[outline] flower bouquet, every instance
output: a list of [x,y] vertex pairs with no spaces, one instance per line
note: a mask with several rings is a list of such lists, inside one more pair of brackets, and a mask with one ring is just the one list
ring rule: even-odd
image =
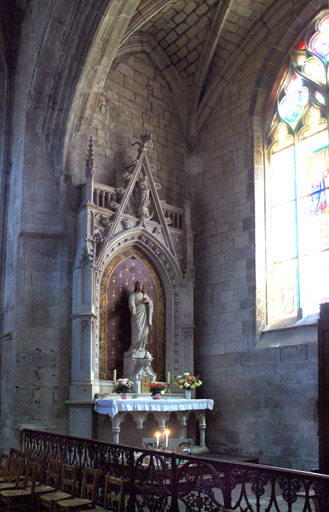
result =
[[161,397],[161,392],[165,390],[166,388],[166,384],[161,383],[157,382],[154,382],[150,384],[150,388],[151,396],[155,399],[160,399]]
[[133,386],[133,382],[127,379],[128,378],[124,378],[122,379],[118,379],[115,384],[113,390],[116,393],[121,394],[121,398],[125,399],[126,397],[127,399],[127,393],[131,390]]
[[201,381],[199,376],[194,376],[190,375],[187,371],[181,376],[177,376],[176,383],[179,387],[184,389],[185,391],[185,398],[190,399],[191,397],[191,391],[197,387],[201,386],[202,385],[202,381]]
[[202,381],[200,380],[200,376],[194,376],[190,375],[187,371],[181,376],[177,376],[176,384],[181,388],[192,390],[202,385]]

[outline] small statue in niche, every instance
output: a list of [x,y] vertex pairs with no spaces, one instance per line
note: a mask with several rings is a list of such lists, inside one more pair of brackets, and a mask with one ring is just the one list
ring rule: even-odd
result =
[[146,347],[149,329],[152,325],[153,303],[149,296],[145,292],[143,283],[139,281],[136,281],[134,291],[129,294],[128,304],[131,315],[131,345],[129,351],[136,350],[136,351],[145,352],[145,357],[149,358],[151,357],[150,353],[146,350]]
[[137,213],[139,218],[147,220],[151,217],[149,212],[150,198],[150,187],[146,176],[143,176],[138,183],[138,211]]

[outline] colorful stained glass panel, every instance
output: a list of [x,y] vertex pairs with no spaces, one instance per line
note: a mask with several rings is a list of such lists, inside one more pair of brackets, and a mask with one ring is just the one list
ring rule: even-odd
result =
[[319,31],[311,38],[310,43],[310,48],[317,54],[327,61],[328,61],[329,57],[329,16],[325,16],[319,24]]
[[272,289],[272,311],[273,319],[280,319],[288,317],[292,317],[297,315],[297,283],[296,276],[297,264],[296,260],[286,262],[277,264],[273,267],[272,280],[273,284]]
[[[303,224],[303,228],[301,234],[301,245],[303,248],[304,253],[308,254],[316,251],[320,251],[329,248],[329,206],[321,210],[314,214],[314,205],[319,201],[313,197],[318,195],[316,193],[315,195],[309,196],[303,199],[303,216],[302,220]],[[328,196],[328,190],[326,190],[326,195]]]
[[315,97],[318,102],[322,105],[326,105],[326,101],[324,97],[319,91],[315,91]]
[[302,130],[301,135],[301,140],[308,138],[314,135],[323,131],[327,128],[327,122],[323,117],[320,108],[316,107],[312,107],[309,111],[305,119],[306,129]]
[[304,74],[311,78],[313,80],[318,82],[319,83],[325,84],[326,82],[326,78],[325,69],[323,63],[317,58],[313,56],[306,60],[303,66],[303,70]]
[[300,157],[298,160],[298,175],[301,191],[301,195],[304,196],[319,192],[329,186],[328,173],[328,146],[327,131],[322,131],[300,142]]
[[307,104],[309,95],[307,87],[302,87],[301,89],[295,92],[286,94],[281,101],[278,106],[279,114],[282,119],[294,129],[297,124],[298,120],[300,119]]

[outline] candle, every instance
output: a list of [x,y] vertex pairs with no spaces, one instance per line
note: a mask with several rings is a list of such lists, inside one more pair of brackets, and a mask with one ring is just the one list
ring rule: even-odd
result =
[[160,432],[156,432],[155,434],[157,441],[157,446],[156,444],[157,448],[159,448],[159,444]]
[[115,385],[117,378],[117,371],[115,368],[113,371],[113,382]]
[[166,451],[168,449],[169,441],[169,430],[166,429],[164,432],[165,438],[165,447]]
[[167,374],[167,383],[170,384],[170,371],[168,371]]

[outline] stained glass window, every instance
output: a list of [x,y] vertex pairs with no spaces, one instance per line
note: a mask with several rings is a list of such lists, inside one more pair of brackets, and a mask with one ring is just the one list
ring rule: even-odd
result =
[[267,274],[267,320],[269,325],[285,319],[296,319],[318,312],[320,303],[329,301],[329,162],[328,139],[329,71],[329,16],[328,11],[314,22],[306,31],[302,42],[298,43],[291,53],[288,69],[285,69],[269,120],[267,132],[266,207]]

